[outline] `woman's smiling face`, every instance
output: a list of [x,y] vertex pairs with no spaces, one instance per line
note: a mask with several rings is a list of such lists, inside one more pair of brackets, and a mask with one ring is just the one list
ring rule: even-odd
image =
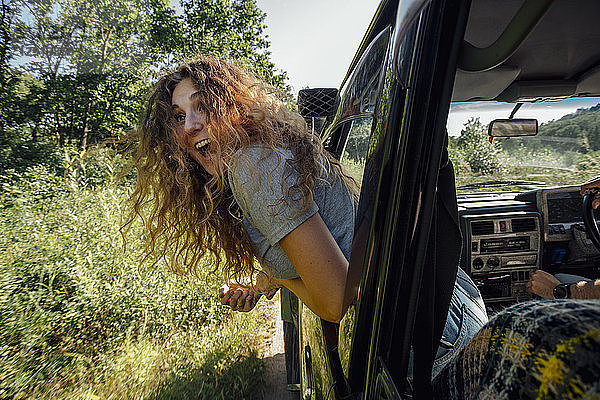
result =
[[173,92],[171,101],[174,117],[177,123],[177,143],[211,175],[215,175],[215,169],[210,155],[211,139],[208,133],[206,114],[198,109],[197,101],[198,91],[190,78],[186,78],[177,84]]

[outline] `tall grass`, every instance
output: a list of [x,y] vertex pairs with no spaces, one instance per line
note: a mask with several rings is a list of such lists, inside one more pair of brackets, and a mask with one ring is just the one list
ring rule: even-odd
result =
[[136,223],[128,233],[126,252],[119,231],[128,185],[111,185],[106,178],[113,175],[112,156],[104,150],[77,163],[66,159],[62,174],[43,164],[28,167],[18,171],[8,169],[0,173],[0,384],[0,398],[136,398],[254,398],[260,395],[263,365],[256,355],[263,339],[256,333],[266,317],[264,305],[249,315],[232,313],[218,303],[216,294],[222,280],[207,270],[197,277],[172,275],[160,262],[154,267],[138,264],[145,233]]
[[[454,149],[450,149],[450,156],[455,170],[457,187],[478,182],[497,180],[523,180],[540,182],[549,186],[578,185],[590,179],[600,175],[600,152],[591,152],[586,154],[571,152],[555,152],[548,150],[533,152],[523,151],[519,153],[509,153],[504,151],[498,152],[498,166],[493,170],[485,173],[473,171],[465,160],[461,151]],[[503,187],[483,187],[482,191],[505,190],[515,190],[514,185]]]

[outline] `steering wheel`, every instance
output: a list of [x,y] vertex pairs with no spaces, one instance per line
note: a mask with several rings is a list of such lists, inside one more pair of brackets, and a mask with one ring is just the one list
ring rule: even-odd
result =
[[583,199],[583,215],[584,225],[587,233],[592,242],[598,251],[600,252],[600,233],[597,226],[594,215],[594,209],[592,208],[592,204],[598,191],[599,190],[590,190],[588,189],[585,193]]

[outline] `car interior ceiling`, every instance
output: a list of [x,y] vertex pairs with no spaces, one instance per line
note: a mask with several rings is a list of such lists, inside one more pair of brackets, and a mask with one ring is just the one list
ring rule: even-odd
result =
[[[496,101],[513,102],[540,101],[577,96],[600,96],[600,37],[600,25],[597,20],[600,15],[600,1],[572,0],[472,0],[452,94],[452,101]],[[447,184],[446,190],[440,191],[436,220],[432,227],[432,235],[453,233],[454,224],[458,225],[459,216],[447,210],[456,210],[456,197],[453,174],[445,175],[443,167],[440,171],[440,184]],[[453,255],[455,249],[446,246],[450,241],[440,238],[431,241],[439,246],[434,250],[435,262],[443,263],[445,255]],[[436,282],[435,287],[447,289],[442,282]],[[446,153],[441,167],[448,162]],[[449,266],[440,270],[452,270]],[[452,262],[453,256],[447,258]]]
[[[523,101],[533,101],[574,96],[600,96],[600,49],[597,45],[600,41],[600,25],[597,20],[600,13],[600,2],[583,0],[482,0],[472,2],[462,50],[453,91],[453,101],[495,100],[512,102]],[[517,31],[522,34],[510,34],[510,31]]]

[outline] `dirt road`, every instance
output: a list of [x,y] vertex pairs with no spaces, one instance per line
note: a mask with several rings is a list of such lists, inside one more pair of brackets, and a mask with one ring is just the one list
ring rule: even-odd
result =
[[279,293],[274,299],[272,310],[273,310],[273,318],[269,324],[270,342],[266,347],[263,356],[265,362],[266,370],[265,378],[266,382],[263,400],[300,400],[299,392],[291,392],[286,389],[286,376],[283,332],[283,322],[281,319],[280,310]]

